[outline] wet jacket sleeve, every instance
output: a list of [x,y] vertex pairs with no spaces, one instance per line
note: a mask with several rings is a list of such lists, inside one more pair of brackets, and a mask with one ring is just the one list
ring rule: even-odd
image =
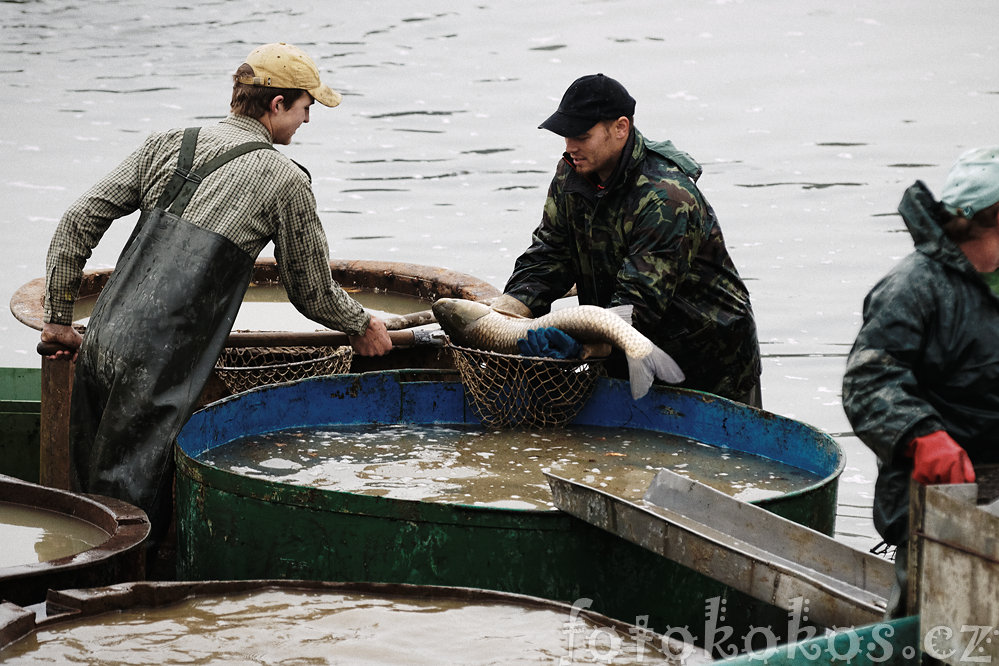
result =
[[516,260],[513,272],[504,289],[504,293],[512,295],[529,307],[535,317],[547,314],[552,303],[565,295],[573,285],[575,280],[570,253],[574,244],[569,224],[564,211],[559,210],[557,187],[558,175],[549,188],[540,225],[533,231],[531,246]]
[[328,241],[316,211],[315,199],[310,187],[303,182],[289,189],[280,202],[278,213],[280,220],[274,240],[276,261],[279,269],[279,278],[286,288],[290,301],[303,315],[331,329],[340,330],[352,335],[364,335],[370,315],[332,279],[329,263]]
[[153,139],[148,139],[145,146],[138,149],[72,204],[63,215],[51,240],[46,259],[46,290],[44,302],[44,322],[66,325],[72,324],[72,315],[86,262],[113,221],[139,210],[142,195],[139,174],[140,157]]
[[887,278],[872,290],[864,301],[863,324],[848,358],[843,383],[843,407],[857,435],[885,463],[897,463],[911,437],[935,431],[942,427],[942,419],[934,408],[922,395],[917,376],[920,360],[926,346],[927,331],[932,330],[932,304],[925,293],[907,287],[899,274]]

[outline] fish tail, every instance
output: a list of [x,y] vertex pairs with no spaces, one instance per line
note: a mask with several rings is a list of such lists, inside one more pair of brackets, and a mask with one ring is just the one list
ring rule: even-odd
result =
[[676,384],[682,382],[686,376],[671,356],[657,346],[653,345],[651,352],[643,357],[636,357],[628,356],[629,380],[633,398],[638,399],[646,395],[653,382],[657,378],[668,383]]
[[617,315],[629,325],[634,325],[634,320],[633,305],[629,304],[625,304],[606,308],[607,311]]

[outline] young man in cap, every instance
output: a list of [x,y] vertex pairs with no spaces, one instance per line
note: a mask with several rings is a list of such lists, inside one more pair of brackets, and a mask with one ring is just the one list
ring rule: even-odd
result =
[[948,174],[939,203],[921,181],[907,189],[898,209],[915,243],[915,251],[896,265],[865,297],[863,323],[849,357],[843,383],[843,407],[858,437],[875,452],[880,462],[873,509],[875,526],[887,544],[896,545],[896,570],[900,578],[888,614],[895,617],[905,613],[905,579],[910,477],[923,484],[975,482],[974,464],[999,462],[999,299],[982,277],[999,269],[999,146],[964,152]]
[[541,316],[575,284],[580,303],[604,307],[633,305],[634,325],[678,362],[687,378],[681,386],[709,392],[756,406],[761,404],[759,381],[761,369],[755,321],[746,288],[728,254],[715,214],[695,184],[702,168],[689,156],[667,142],[648,141],[634,126],[635,101],[619,82],[600,73],[577,78],[565,93],[557,110],[539,126],[565,138],[566,150],[551,183],[541,219],[528,249],[518,258],[503,295],[494,301],[493,308],[527,316]]
[[[214,126],[157,133],[74,203],[63,215],[48,249],[42,342],[61,344],[66,349],[52,356],[77,359],[70,417],[71,480],[75,490],[121,498],[147,511],[154,532],[149,544],[154,549],[169,524],[172,507],[172,443],[194,407],[226,341],[259,253],[272,241],[281,279],[294,306],[315,322],[348,333],[354,350],[361,355],[384,355],[392,346],[383,322],[369,314],[331,279],[327,240],[317,213],[308,173],[272,146],[287,143],[308,117],[313,100],[332,108],[342,97],[321,82],[317,67],[302,50],[279,42],[254,49],[235,73],[230,115]],[[73,311],[85,263],[111,222],[138,209],[141,216],[95,306],[83,337],[72,327]]]

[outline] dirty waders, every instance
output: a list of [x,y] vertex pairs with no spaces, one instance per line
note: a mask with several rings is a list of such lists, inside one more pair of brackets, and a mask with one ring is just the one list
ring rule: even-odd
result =
[[172,513],[173,442],[193,410],[229,334],[251,276],[255,260],[228,239],[184,219],[183,212],[201,181],[219,166],[250,151],[274,148],[267,142],[250,142],[236,147],[191,172],[199,128],[185,130],[177,170],[154,209],[143,212],[95,306],[78,355],[71,404],[70,431],[71,480],[74,490],[119,498],[145,510],[153,527],[147,552],[154,552],[169,526]]

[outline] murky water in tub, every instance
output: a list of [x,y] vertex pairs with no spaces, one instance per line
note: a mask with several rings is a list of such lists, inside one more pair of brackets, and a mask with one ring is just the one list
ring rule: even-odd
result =
[[8,502],[0,502],[0,562],[0,568],[11,567],[50,561],[80,553],[106,542],[110,534],[90,523],[72,516],[37,507]]
[[549,432],[513,431],[488,431],[476,426],[455,425],[375,425],[299,428],[242,437],[207,451],[198,460],[243,475],[317,488],[402,499],[521,509],[555,509],[543,470],[579,481],[633,501],[640,500],[658,470],[666,468],[695,479],[747,502],[774,496],[814,484],[819,478],[796,468],[761,457],[706,445],[684,437],[648,431],[575,426]]
[[[250,285],[245,295],[233,327],[237,331],[262,331],[275,330],[299,332],[316,330],[322,327],[303,315],[289,302],[286,290],[279,284]],[[348,292],[370,312],[382,318],[413,313],[429,309],[432,303],[411,295],[364,288],[345,288]],[[74,321],[86,326],[98,297],[90,296],[79,300],[74,307]]]
[[3,649],[4,663],[196,664],[481,664],[596,663],[619,664],[666,663],[655,642],[638,643],[625,629],[605,627],[585,616],[573,619],[578,638],[572,646],[569,642],[569,614],[559,608],[535,607],[507,602],[362,595],[307,591],[268,590],[229,596],[198,597],[160,608],[133,609],[60,623],[38,631]]

